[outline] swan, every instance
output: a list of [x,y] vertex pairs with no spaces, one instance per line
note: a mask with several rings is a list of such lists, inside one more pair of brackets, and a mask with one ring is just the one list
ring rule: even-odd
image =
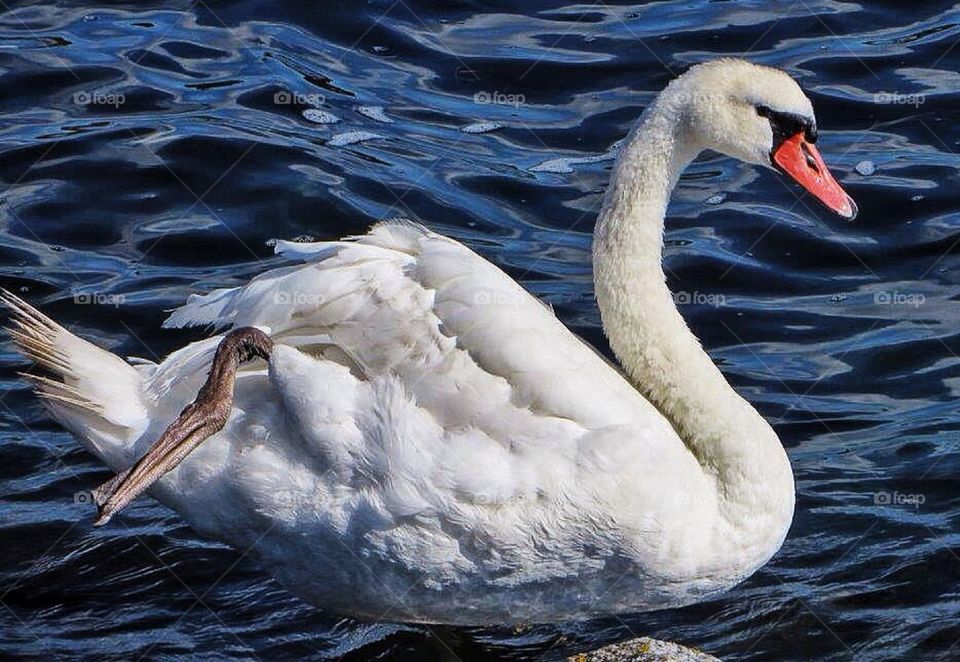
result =
[[785,174],[839,216],[852,219],[857,207],[831,175],[816,148],[817,130],[811,102],[786,72],[728,58],[694,66],[663,89],[631,131],[614,165],[593,242],[595,293],[605,331],[619,369],[565,327],[548,308],[498,268],[460,243],[404,219],[378,223],[365,235],[318,243],[277,242],[277,250],[295,264],[258,275],[245,285],[192,296],[165,321],[165,327],[212,325],[227,332],[186,346],[158,363],[123,360],[73,334],[9,292],[2,299],[12,312],[10,333],[18,349],[46,373],[27,375],[52,415],[118,475],[92,493],[101,526],[144,490],[183,516],[196,531],[252,553],[288,590],[325,609],[361,618],[468,625],[551,622],[680,606],[709,598],[743,581],[780,549],[793,517],[795,493],[790,461],[770,424],[729,385],[679,314],[661,268],[664,222],[669,196],[684,168],[705,148]]

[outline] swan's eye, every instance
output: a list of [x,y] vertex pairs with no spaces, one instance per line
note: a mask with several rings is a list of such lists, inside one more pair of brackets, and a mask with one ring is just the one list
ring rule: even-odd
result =
[[757,114],[768,119],[772,127],[776,144],[786,138],[803,132],[806,140],[812,144],[816,142],[818,136],[815,124],[810,118],[794,113],[774,110],[764,105],[756,105]]

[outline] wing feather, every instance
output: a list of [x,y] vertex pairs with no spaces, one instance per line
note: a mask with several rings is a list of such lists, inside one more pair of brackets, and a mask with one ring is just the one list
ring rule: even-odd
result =
[[244,286],[193,298],[171,315],[166,324],[200,323],[230,326],[253,325],[268,329],[275,339],[299,347],[334,346],[367,377],[397,373],[414,396],[447,425],[476,425],[506,403],[593,429],[662,417],[614,368],[560,322],[551,311],[504,272],[462,244],[410,222],[392,221],[376,225],[368,234],[335,242],[301,243],[277,242],[277,251],[308,262],[262,274]]

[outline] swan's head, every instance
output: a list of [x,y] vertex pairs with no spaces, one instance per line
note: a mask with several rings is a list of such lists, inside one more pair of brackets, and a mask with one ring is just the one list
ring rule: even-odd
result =
[[741,60],[725,59],[695,66],[672,83],[665,92],[666,101],[683,121],[688,134],[700,147],[711,149],[746,162],[773,168],[794,180],[827,207],[844,218],[853,219],[857,212],[856,204],[843,190],[828,170],[816,147],[817,127],[812,105],[797,83],[786,72]]

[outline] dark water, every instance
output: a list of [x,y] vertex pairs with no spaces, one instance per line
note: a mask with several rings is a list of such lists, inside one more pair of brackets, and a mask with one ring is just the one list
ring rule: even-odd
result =
[[[683,311],[732,382],[774,423],[792,458],[800,490],[795,524],[781,553],[757,575],[721,599],[685,609],[526,631],[448,630],[343,620],[294,599],[240,553],[196,537],[175,515],[147,499],[135,503],[117,525],[93,531],[90,509],[72,496],[106,479],[107,472],[46,416],[14,373],[28,366],[1,345],[0,442],[0,655],[72,659],[82,657],[319,657],[432,659],[450,646],[459,658],[553,659],[640,634],[678,640],[730,659],[960,659],[960,410],[960,300],[960,227],[958,182],[960,11],[947,3],[759,2],[666,2],[638,5],[481,2],[438,4],[381,0],[362,3],[216,2],[83,5],[10,2],[0,20],[0,284],[24,295],[81,334],[120,353],[155,358],[203,334],[159,330],[165,312],[193,292],[234,284],[280,263],[266,243],[272,238],[331,237],[362,231],[377,218],[407,215],[469,243],[554,305],[564,322],[602,345],[590,282],[589,246],[592,226],[611,163],[607,155],[658,89],[692,63],[731,53],[785,68],[800,79],[817,107],[825,158],[861,205],[857,223],[834,222],[770,173],[713,156],[702,157],[682,180],[670,214],[667,261],[674,289],[697,301]],[[501,127],[481,134],[462,130],[481,120]],[[319,110],[340,118],[335,124],[317,123]]]

